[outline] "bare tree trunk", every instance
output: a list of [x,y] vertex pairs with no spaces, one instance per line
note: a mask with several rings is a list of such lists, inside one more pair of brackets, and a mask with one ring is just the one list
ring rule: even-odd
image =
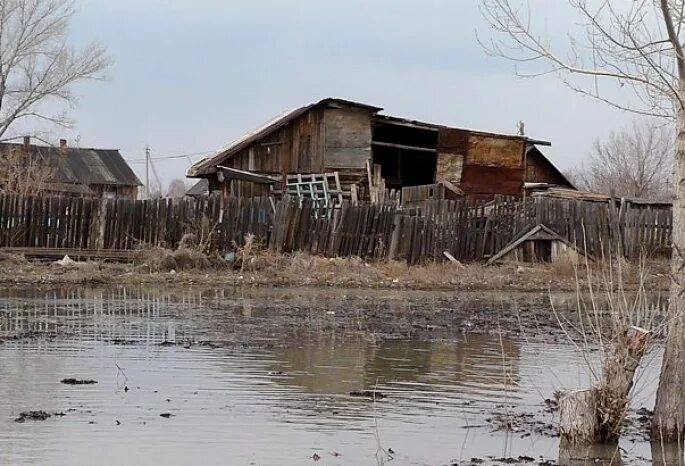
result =
[[617,440],[620,434],[622,423],[625,417],[628,404],[630,391],[633,385],[634,375],[644,354],[650,332],[644,329],[633,326],[615,336],[614,348],[611,355],[604,360],[602,382],[596,389],[598,393],[597,400],[597,414],[599,418],[599,440],[603,442]]
[[559,399],[560,409],[560,432],[561,436],[568,444],[575,445],[592,444],[598,442],[597,392],[593,389],[571,391],[565,394]]
[[[668,313],[668,333],[656,400],[655,411],[652,426],[652,435],[654,439],[669,442],[675,442],[681,439],[685,425],[685,109],[679,108],[677,115],[677,133],[674,175],[675,195],[673,207],[671,276],[671,286]],[[685,81],[680,81],[681,93],[685,93]]]
[[617,441],[620,435],[622,423],[624,419],[635,372],[643,356],[650,332],[638,327],[630,327],[614,336],[612,353],[604,360],[602,380],[592,389],[569,392],[560,399],[560,431],[562,438],[572,444],[587,444],[613,442]]

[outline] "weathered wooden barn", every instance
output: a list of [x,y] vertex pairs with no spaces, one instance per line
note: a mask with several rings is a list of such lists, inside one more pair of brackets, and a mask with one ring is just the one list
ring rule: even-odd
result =
[[[58,147],[31,144],[31,139],[25,136],[23,144],[7,143],[0,143],[0,157],[11,157],[20,162],[24,159],[27,169],[38,169],[44,172],[45,180],[41,180],[43,190],[53,194],[69,196],[78,196],[96,198],[113,198],[136,199],[139,186],[143,185],[117,149],[69,148],[66,140],[62,139]],[[18,169],[23,166],[19,162]]]
[[527,184],[575,188],[539,149],[551,143],[525,137],[481,132],[411,120],[380,114],[381,108],[361,103],[328,97],[320,101],[282,114],[193,165],[187,172],[188,177],[209,179],[209,189],[239,196],[250,196],[284,191],[289,176],[318,174],[336,173],[344,196],[355,195],[366,199],[375,180],[382,180],[383,187],[391,190],[417,186],[440,184],[448,188],[440,191],[449,197],[464,195],[488,200],[498,194],[518,196],[523,195]]

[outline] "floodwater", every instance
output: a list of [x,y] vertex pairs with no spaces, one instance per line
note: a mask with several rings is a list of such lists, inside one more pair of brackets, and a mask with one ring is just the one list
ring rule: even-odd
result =
[[[0,464],[81,465],[307,465],[436,465],[469,464],[472,457],[490,463],[499,458],[515,458],[527,465],[560,458],[558,439],[553,436],[555,416],[543,403],[554,391],[588,385],[587,363],[564,338],[549,332],[553,321],[544,314],[546,295],[461,295],[446,293],[287,290],[242,292],[238,290],[161,290],[118,288],[69,290],[4,290],[0,294]],[[652,407],[660,353],[658,347],[649,353],[636,386],[633,408]],[[626,464],[650,464],[652,449],[636,433],[613,452]],[[60,414],[43,421],[14,422],[21,412],[34,410]],[[350,391],[374,389],[386,396],[375,400],[351,396]],[[97,380],[93,385],[66,385],[59,382],[66,377]],[[529,419],[506,432],[496,419]],[[569,297],[558,296],[560,307]],[[573,464],[595,464],[592,459]]]

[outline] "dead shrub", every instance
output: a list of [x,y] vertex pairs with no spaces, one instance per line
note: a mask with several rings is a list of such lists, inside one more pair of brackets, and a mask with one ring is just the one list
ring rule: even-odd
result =
[[[587,259],[584,264],[575,266],[578,321],[574,322],[551,307],[561,329],[586,362],[592,385],[591,389],[571,392],[564,395],[562,406],[567,406],[567,417],[562,409],[561,433],[568,441],[580,443],[590,441],[604,442],[618,440],[626,416],[639,364],[646,351],[650,335],[655,331],[658,307],[651,305],[647,295],[646,280],[648,275],[644,262],[631,264],[623,259],[615,259],[609,256],[592,265]],[[637,288],[630,292],[626,286],[626,277],[631,275],[637,282]],[[575,420],[581,410],[580,405],[587,413],[587,423],[580,423]],[[582,404],[583,396],[592,401],[587,407]],[[589,354],[599,351],[599,357],[596,361]]]
[[56,169],[49,159],[40,153],[28,155],[24,153],[21,149],[11,149],[0,152],[0,191],[10,193],[25,195],[36,195],[43,194],[56,173]]
[[566,254],[568,255],[562,255],[549,264],[551,275],[558,278],[576,278],[579,265],[577,255]]
[[212,250],[212,244],[214,240],[218,223],[211,220],[205,215],[203,215],[199,222],[187,225],[186,227],[187,233],[183,235],[177,246],[178,250],[185,249],[190,249],[198,251],[205,254],[209,254]]
[[196,250],[187,248],[182,248],[175,251],[161,248],[150,248],[137,251],[134,258],[134,265],[150,272],[161,272],[204,270],[221,267],[218,259],[212,260],[206,255]]
[[236,242],[232,242],[236,250],[234,268],[239,268],[242,273],[246,270],[253,271],[259,270],[263,268],[264,264],[260,263],[260,256],[266,255],[266,250],[257,236],[251,233],[249,233],[244,236],[244,241],[242,246],[238,246]]
[[0,263],[6,265],[4,266],[11,265],[23,265],[28,264],[29,261],[22,255],[18,254],[10,254],[0,251]]

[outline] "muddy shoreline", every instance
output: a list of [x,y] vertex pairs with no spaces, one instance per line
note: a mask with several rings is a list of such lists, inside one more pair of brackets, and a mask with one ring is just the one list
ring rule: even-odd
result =
[[[0,291],[6,310],[12,306],[13,312],[3,315],[0,307],[0,340],[70,338],[89,330],[88,326],[71,327],[66,319],[63,326],[57,316],[64,313],[73,318],[82,317],[86,324],[95,326],[100,318],[96,309],[107,308],[107,315],[124,322],[131,317],[127,302],[154,303],[162,320],[174,320],[176,334],[160,336],[156,344],[169,346],[222,348],[287,346],[294,340],[337,344],[351,339],[372,341],[407,340],[431,342],[464,340],[470,335],[498,335],[553,344],[582,341],[582,335],[573,334],[572,327],[578,318],[578,297],[574,292],[486,291],[440,291],[351,288],[208,286],[204,283],[181,286],[175,283],[126,285],[88,286],[69,284],[60,286],[46,283],[41,286],[17,285]],[[54,309],[52,315],[47,314],[45,325],[15,325],[14,330],[7,331],[9,322],[29,318],[37,298],[39,303],[50,302]],[[654,292],[652,305],[665,310],[665,296]],[[119,345],[136,344],[136,339],[110,338],[109,342]],[[560,320],[567,322],[565,328],[560,326]],[[602,305],[600,296],[595,303]]]
[[[130,264],[99,262],[84,262],[63,266],[52,263],[29,261],[21,257],[0,257],[0,285],[157,285],[218,287],[222,286],[271,288],[276,287],[301,287],[396,290],[457,291],[500,291],[569,292],[587,288],[589,275],[595,285],[600,287],[616,280],[618,269],[614,267],[611,278],[606,267],[592,266],[589,272],[584,265],[578,266],[548,264],[506,265],[487,267],[481,264],[468,264],[459,266],[449,263],[437,263],[410,267],[400,262],[367,262],[357,258],[323,258],[300,254],[274,256],[266,255],[238,268],[209,266],[205,268],[189,267],[185,269],[177,264],[161,266],[145,260]],[[644,266],[626,263],[620,267],[620,281],[625,289],[634,290],[642,287],[653,292],[667,291],[670,284],[668,277],[668,261],[650,261]]]

